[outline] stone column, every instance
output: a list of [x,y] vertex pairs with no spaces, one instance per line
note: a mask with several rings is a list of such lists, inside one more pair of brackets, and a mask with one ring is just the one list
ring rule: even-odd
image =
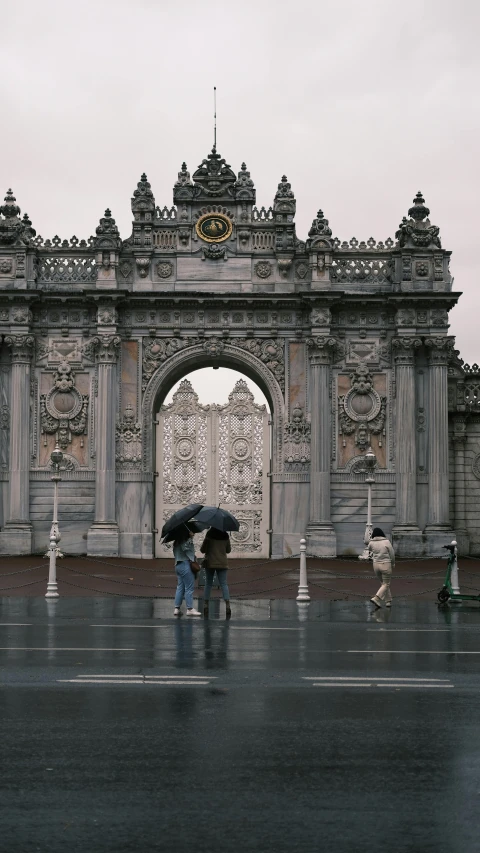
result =
[[330,483],[331,467],[331,425],[332,417],[330,393],[330,367],[333,354],[337,345],[335,339],[328,337],[317,337],[308,340],[310,363],[311,456],[310,477],[310,519],[307,529],[308,552],[324,556],[336,556],[336,535],[331,520]]
[[87,544],[87,554],[93,556],[118,556],[119,534],[115,506],[115,436],[117,401],[117,356],[121,338],[113,334],[102,334],[92,340],[96,350],[98,377],[98,386],[95,407],[96,412],[95,425],[96,467],[95,496],[95,521],[88,531]]
[[416,437],[415,353],[421,346],[421,340],[414,337],[399,337],[392,341],[395,364],[396,396],[395,441],[396,499],[396,519],[392,534],[394,547],[399,556],[421,556],[423,546],[421,533],[417,520],[417,496],[416,492],[417,464]]
[[469,555],[469,537],[466,520],[466,493],[465,470],[465,448],[467,439],[466,428],[466,415],[457,415],[453,417],[454,428],[453,439],[454,445],[455,521],[455,537],[457,541],[457,551],[459,555]]
[[446,337],[437,337],[425,340],[425,344],[429,351],[428,392],[428,471],[429,485],[428,489],[429,499],[428,522],[424,532],[427,542],[427,553],[433,555],[445,555],[442,546],[450,543],[453,532],[449,518],[449,457],[448,434],[448,387],[447,366],[454,342]]
[[9,504],[6,524],[0,535],[0,549],[1,553],[22,554],[31,554],[32,542],[32,529],[29,512],[30,444],[30,395],[31,361],[34,348],[34,337],[27,334],[7,335],[4,340],[11,349],[12,364],[11,371],[10,439],[9,456],[10,460],[9,483]]

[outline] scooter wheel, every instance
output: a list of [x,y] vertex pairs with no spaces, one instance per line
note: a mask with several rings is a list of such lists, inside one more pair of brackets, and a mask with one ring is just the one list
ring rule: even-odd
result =
[[437,597],[439,602],[443,604],[448,602],[450,595],[449,590],[444,587],[438,592]]

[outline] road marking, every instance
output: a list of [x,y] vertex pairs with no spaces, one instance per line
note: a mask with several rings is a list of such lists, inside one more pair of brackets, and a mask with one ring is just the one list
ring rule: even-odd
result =
[[180,675],[154,675],[132,674],[88,674],[82,675],[80,674],[75,677],[78,679],[82,679],[86,678],[91,679],[113,679],[117,678],[130,679],[146,678],[147,679],[187,679],[192,681],[205,678],[214,679],[219,678],[215,676],[197,676],[178,674]]
[[357,677],[327,676],[305,677],[301,677],[305,680],[319,681],[323,680],[330,681],[355,681],[369,679],[371,681],[386,681],[390,682],[394,681],[415,682],[431,682],[448,683],[450,679],[423,678],[411,677],[413,678],[396,677],[392,676],[388,677],[379,677],[364,675]]
[[455,686],[451,683],[441,684],[432,684],[426,683],[422,684],[416,683],[410,683],[386,682],[381,683],[377,683],[376,686],[379,687],[413,688],[432,689],[447,689],[452,688]]
[[16,650],[29,651],[102,651],[119,651],[123,652],[128,651],[136,651],[136,648],[109,648],[87,647],[83,648],[75,647],[64,647],[60,648],[56,647],[0,647],[0,651],[12,651]]
[[252,631],[253,630],[257,631],[261,630],[270,631],[298,631],[302,629],[298,628],[280,628],[276,627],[244,626],[230,625],[230,630],[248,630]]
[[418,684],[408,683],[410,684],[391,682],[393,683],[361,682],[350,683],[344,682],[316,682],[311,685],[313,687],[336,687],[340,688],[365,687],[372,687],[383,688],[392,687],[397,689],[404,688],[414,688],[427,689],[431,688],[446,689],[453,688],[454,684]]
[[[366,650],[346,650],[346,653],[367,654],[432,654],[479,655],[480,651],[437,650],[427,651],[403,650],[378,650],[368,649]],[[343,650],[335,650],[339,653],[344,653]]]
[[212,676],[173,675],[111,674],[94,675],[90,674],[83,675],[79,674],[75,678],[69,679],[57,679],[57,683],[91,684],[112,685],[119,684],[142,685],[171,686],[205,686],[209,684],[218,677]]
[[210,684],[210,681],[169,681],[140,680],[106,679],[58,679],[56,683],[64,683],[87,684],[115,685],[117,684],[142,685],[171,686],[191,686],[189,687],[204,686]]
[[145,628],[166,629],[172,626],[168,625],[135,625],[129,624],[125,625],[109,624],[92,624],[88,627],[99,627],[104,628],[102,627],[117,628]]
[[429,689],[434,688],[441,689],[454,687],[450,680],[444,679],[417,678],[375,677],[367,678],[369,677],[364,675],[357,677],[328,676],[308,677],[301,677],[305,680],[312,682],[311,687],[342,687],[346,688],[357,687],[376,687],[381,688],[385,687],[404,688],[425,688]]
[[344,682],[323,682],[319,683],[314,683],[310,686],[315,687],[343,687],[347,688],[356,687],[371,687],[373,683],[369,682],[346,683]]
[[381,627],[375,628],[369,627],[366,631],[376,632],[380,631],[385,632],[430,632],[438,633],[443,632],[450,632],[450,629],[436,628],[431,629],[413,628],[389,628]]
[[30,626],[33,624],[31,623],[0,623],[0,626]]

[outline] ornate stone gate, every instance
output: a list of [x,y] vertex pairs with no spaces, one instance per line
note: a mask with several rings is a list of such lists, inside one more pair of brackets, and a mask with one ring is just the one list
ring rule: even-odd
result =
[[[109,209],[89,239],[41,238],[8,190],[0,216],[0,553],[45,552],[52,511],[50,455],[58,438],[67,457],[59,496],[62,545],[67,553],[151,558],[155,552],[158,488],[154,422],[167,391],[191,371],[204,366],[231,366],[260,384],[272,412],[271,495],[271,555],[297,553],[299,539],[307,534],[309,550],[324,556],[361,552],[366,511],[364,455],[370,443],[377,457],[373,503],[373,519],[392,537],[399,555],[438,555],[456,533],[464,553],[480,554],[480,367],[464,365],[449,334],[449,312],[459,299],[449,268],[450,252],[444,248],[421,193],[400,203],[399,212],[408,211],[392,237],[339,240],[320,209],[304,239],[296,234],[296,195],[285,175],[279,181],[271,207],[257,207],[254,182],[244,163],[236,174],[214,148],[192,175],[183,163],[173,190],[173,207],[157,206],[147,175],[142,175],[132,196],[132,232],[123,240]],[[233,493],[217,496],[235,506]]]
[[[157,471],[156,507],[157,527],[160,531],[164,522],[176,509],[194,502],[221,506],[233,513],[240,521],[240,530],[231,535],[233,557],[264,557],[269,555],[269,475],[270,463],[269,416],[265,406],[257,405],[244,379],[237,382],[226,405],[201,405],[189,379],[181,381],[171,404],[160,407],[157,428]],[[156,553],[159,557],[169,555],[169,549],[158,541]]]

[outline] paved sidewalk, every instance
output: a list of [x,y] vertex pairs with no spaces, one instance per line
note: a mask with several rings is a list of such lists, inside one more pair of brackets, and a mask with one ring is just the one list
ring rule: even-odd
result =
[[[103,595],[121,597],[173,598],[176,582],[171,559],[139,560],[120,558],[93,558],[66,556],[57,563],[59,593],[67,597]],[[281,560],[255,561],[230,560],[229,565],[229,584],[232,599],[294,599],[297,594],[299,575],[299,558],[289,558]],[[323,559],[307,558],[307,565],[310,597],[314,600],[347,600],[358,601],[373,596],[378,585],[371,566],[352,558]],[[447,559],[428,559],[424,560],[398,560],[392,583],[393,596],[397,599],[436,600],[436,594],[443,584]],[[0,557],[0,596],[40,596],[45,593],[48,573],[48,560],[40,556]],[[459,558],[460,585],[463,592],[480,593],[480,558]],[[203,588],[196,583],[196,595],[201,597]],[[218,597],[221,591],[214,589],[213,596]]]

